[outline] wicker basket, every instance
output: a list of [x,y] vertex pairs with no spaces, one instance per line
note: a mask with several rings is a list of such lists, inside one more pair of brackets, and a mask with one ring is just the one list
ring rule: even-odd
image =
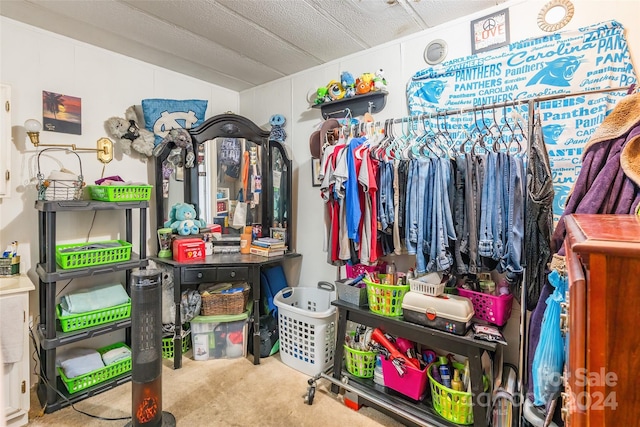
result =
[[205,291],[201,293],[202,302],[201,309],[201,315],[206,316],[226,315],[235,314],[242,314],[246,309],[250,290],[248,286],[244,285],[239,286],[218,288],[212,291]]
[[[81,200],[83,197],[83,188],[85,184],[83,179],[82,164],[79,155],[75,152],[70,150],[57,148],[46,148],[39,152],[37,156],[37,176],[38,182],[37,186],[38,194],[38,200],[46,201],[67,200]],[[80,175],[77,176],[77,179],[45,179],[44,175],[41,171],[40,166],[40,156],[45,152],[50,150],[60,150],[72,153],[77,157],[80,167]]]

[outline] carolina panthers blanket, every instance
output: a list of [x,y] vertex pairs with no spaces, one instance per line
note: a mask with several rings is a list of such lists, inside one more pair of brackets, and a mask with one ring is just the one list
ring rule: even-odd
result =
[[[523,101],[559,94],[567,94],[608,88],[627,87],[636,82],[636,77],[631,61],[622,25],[615,21],[609,21],[571,31],[556,33],[513,43],[498,49],[462,58],[456,58],[417,72],[407,84],[408,114],[413,115],[445,110],[462,110],[477,106]],[[580,159],[585,145],[598,126],[620,98],[626,95],[625,91],[567,97],[538,103],[544,137],[549,154],[555,190],[554,215],[557,219],[561,215],[568,193],[580,170]],[[514,109],[527,119],[527,105],[518,107],[509,106],[494,113],[459,114],[447,117],[446,126],[455,141],[460,141],[475,128],[478,121],[498,121],[498,126],[512,119]]]

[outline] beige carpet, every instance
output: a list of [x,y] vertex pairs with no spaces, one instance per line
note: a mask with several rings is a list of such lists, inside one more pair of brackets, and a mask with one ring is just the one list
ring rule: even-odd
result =
[[[261,365],[254,366],[248,358],[201,361],[183,358],[183,369],[172,370],[172,361],[163,360],[163,410],[170,412],[176,417],[178,426],[203,427],[216,426],[253,426],[270,427],[290,426],[303,427],[308,426],[329,427],[342,425],[352,427],[397,427],[403,425],[373,409],[365,407],[356,412],[345,406],[341,396],[330,393],[330,383],[326,380],[319,380],[312,406],[304,403],[309,376],[289,367],[277,356],[261,359]],[[33,391],[29,426],[84,427],[105,427],[124,426],[127,421],[102,421],[81,414],[69,407],[38,417],[40,405]],[[131,382],[75,404],[77,408],[86,412],[105,417],[121,417],[131,415]]]

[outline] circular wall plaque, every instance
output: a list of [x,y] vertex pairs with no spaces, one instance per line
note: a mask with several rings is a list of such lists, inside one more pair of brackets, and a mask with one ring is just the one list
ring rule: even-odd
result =
[[554,32],[562,28],[568,24],[572,18],[574,13],[574,5],[568,0],[552,0],[544,5],[538,14],[537,23],[540,29],[547,32]]

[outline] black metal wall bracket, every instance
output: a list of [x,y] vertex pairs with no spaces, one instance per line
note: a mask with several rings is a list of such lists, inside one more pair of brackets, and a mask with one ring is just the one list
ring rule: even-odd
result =
[[388,92],[384,91],[375,91],[364,94],[338,100],[327,102],[321,104],[313,105],[312,108],[320,109],[324,119],[333,118],[343,118],[350,114],[353,117],[361,116],[368,112],[371,114],[378,113],[384,109]]

